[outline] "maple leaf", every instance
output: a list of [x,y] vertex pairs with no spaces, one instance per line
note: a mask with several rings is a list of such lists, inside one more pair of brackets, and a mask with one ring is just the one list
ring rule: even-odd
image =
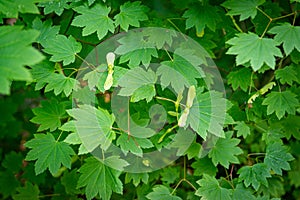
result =
[[274,40],[278,42],[279,44],[283,43],[283,48],[285,53],[288,55],[292,52],[293,49],[298,49],[296,50],[300,51],[300,41],[298,40],[294,40],[294,38],[300,38],[300,26],[294,26],[289,23],[285,23],[279,26],[276,26],[269,30],[270,33],[275,34]]
[[174,182],[180,178],[180,169],[181,168],[172,166],[170,167],[164,168],[162,173],[160,173],[161,176],[161,180],[167,184],[169,185],[174,183]]
[[31,66],[31,70],[30,71],[32,75],[32,77],[36,83],[35,88],[35,90],[39,90],[43,88],[47,83],[48,78],[55,72],[55,68],[53,63],[47,60],[43,60],[43,61],[35,65]]
[[296,111],[296,108],[299,104],[299,102],[297,98],[295,97],[298,96],[290,91],[274,92],[274,91],[270,93],[269,93],[265,99],[263,100],[262,105],[267,105],[267,114],[269,115],[275,112],[278,119],[280,119],[286,114],[284,113],[292,114],[294,115]]
[[203,178],[197,181],[197,182],[201,187],[196,191],[196,195],[201,197],[201,200],[225,200],[230,200],[232,199],[230,195],[230,190],[226,188],[221,187],[218,181],[218,180],[213,177],[206,174],[203,174]]
[[194,140],[195,138],[195,134],[193,134],[193,132],[189,130],[179,129],[175,136],[172,140],[172,141],[171,145],[169,145],[170,147],[178,149],[177,150],[176,156],[180,156],[184,155]]
[[13,151],[8,154],[6,154],[4,159],[2,163],[2,166],[13,173],[18,173],[19,171],[22,167],[23,157],[20,153],[17,153]]
[[50,59],[50,61],[56,62],[63,61],[63,65],[67,65],[74,62],[75,60],[75,55],[80,52],[82,47],[80,43],[75,40],[71,35],[67,38],[66,36],[62,35],[57,35],[55,38],[50,40],[43,44],[45,49],[43,51],[47,53],[52,55]]
[[119,177],[121,172],[110,168],[100,161],[93,157],[88,157],[90,158],[85,159],[85,163],[80,167],[79,171],[81,174],[79,178],[77,188],[81,188],[84,187],[85,193],[88,200],[90,200],[97,196],[97,194],[104,200],[109,200],[113,191],[122,195],[123,185]]
[[60,16],[63,13],[64,9],[69,9],[70,6],[69,6],[68,2],[72,2],[72,0],[60,0],[58,1],[54,0],[50,1],[48,0],[44,0],[47,2],[39,3],[40,8],[41,7],[44,7],[44,14],[49,14],[53,12]]
[[153,191],[146,195],[147,199],[154,200],[162,200],[160,199],[169,200],[181,200],[181,198],[177,196],[172,195],[167,187],[162,185],[155,185],[157,186],[153,187]]
[[161,64],[157,70],[157,75],[160,76],[160,83],[163,89],[170,85],[174,89],[176,93],[178,93],[184,89],[184,86],[188,88],[192,85],[197,85],[197,78],[201,78],[203,77],[203,73],[200,67],[194,67],[191,63],[180,56],[176,54],[174,54],[174,56],[173,60],[169,61],[164,61],[159,64]]
[[71,25],[79,27],[84,27],[82,33],[83,36],[86,36],[96,32],[99,39],[100,40],[107,35],[107,34],[109,30],[112,34],[114,32],[114,28],[115,28],[113,21],[107,16],[110,12],[111,8],[105,6],[100,4],[95,4],[94,6],[90,8],[86,6],[81,6],[73,8],[76,12],[82,14],[80,15],[75,17],[73,20]]
[[[2,196],[4,199],[11,196],[11,195],[15,193],[16,189],[20,184],[20,183],[12,172],[8,171],[1,170],[0,175],[0,183],[2,187],[0,187],[0,192]],[[3,187],[4,186],[6,187]]]
[[146,99],[148,103],[154,96],[155,96],[156,92],[154,85],[157,79],[156,74],[150,69],[147,71],[145,70],[141,67],[137,67],[128,71],[119,79],[118,84],[122,87],[118,94],[118,95],[123,96],[131,96],[131,100],[132,102],[136,102],[143,99]]
[[288,176],[290,181],[290,184],[295,186],[296,188],[300,186],[300,160],[298,157],[298,159],[293,161],[292,163],[292,167],[291,171],[288,172]]
[[80,138],[82,142],[84,147],[89,151],[87,152],[91,152],[101,144],[101,148],[106,149],[111,145],[111,141],[114,137],[114,133],[111,130],[115,119],[114,116],[110,115],[107,110],[101,108],[97,109],[89,105],[82,105],[78,108],[74,108],[66,111],[68,114],[75,119],[74,123],[76,128],[76,131]]
[[267,147],[266,151],[266,155],[264,159],[264,163],[268,166],[268,168],[272,170],[277,174],[282,175],[282,169],[285,170],[290,170],[290,166],[288,162],[294,160],[293,156],[289,153],[288,152],[288,148],[280,143],[281,142],[273,142],[275,143],[268,144]]
[[238,174],[240,174],[239,179],[239,181],[243,181],[245,186],[247,187],[250,185],[252,185],[255,190],[258,191],[258,190],[261,185],[262,184],[268,187],[268,183],[267,178],[270,178],[271,176],[271,175],[268,168],[266,164],[262,163],[258,163],[252,166],[243,166],[243,167],[239,169]]
[[40,199],[39,197],[39,193],[40,193],[39,189],[37,185],[33,185],[32,183],[28,182],[26,182],[24,187],[21,187],[17,188],[18,194],[15,194],[11,197],[15,200],[36,200]]
[[234,190],[233,189],[232,200],[242,200],[240,199],[247,200],[253,200],[257,198],[252,194],[253,192],[253,191],[249,189],[246,189],[243,185],[243,184],[239,183],[241,184],[237,184]]
[[193,165],[191,165],[194,170],[194,175],[196,176],[200,176],[204,174],[210,175],[211,176],[215,176],[217,172],[217,169],[212,162],[212,160],[206,156],[206,157],[198,159],[196,159],[196,161],[191,164]]
[[46,0],[1,0],[0,7],[0,13],[2,13],[4,14],[6,18],[18,18],[18,14],[21,13],[26,13],[39,14],[39,11],[35,3],[39,2],[48,1]]
[[245,68],[238,69],[240,70],[230,72],[227,77],[228,79],[228,83],[232,85],[233,90],[236,90],[239,86],[243,91],[247,92],[249,86],[253,86],[254,85],[253,80],[252,73],[251,69],[247,68],[243,67]]
[[44,58],[40,53],[31,46],[31,43],[35,41],[38,36],[39,32],[35,30],[22,30],[22,26],[1,26],[0,29],[0,83],[0,93],[5,94],[10,94],[10,85],[13,80],[26,81],[31,81],[32,79],[30,72],[23,66],[36,64]]
[[148,173],[131,173],[127,172],[125,176],[125,183],[129,183],[132,179],[133,185],[137,187],[140,183],[141,181],[146,184],[148,183],[149,175]]
[[52,131],[56,130],[57,128],[61,126],[61,122],[60,120],[65,117],[65,105],[61,104],[54,100],[50,101],[41,101],[41,107],[36,108],[32,109],[33,112],[36,116],[31,119],[30,121],[34,123],[40,124],[40,126],[37,131],[41,131],[49,129]]
[[25,143],[25,146],[31,149],[28,153],[25,159],[28,161],[37,160],[35,163],[35,171],[36,175],[44,172],[48,167],[51,174],[56,174],[61,166],[61,164],[67,168],[71,168],[71,156],[76,154],[73,150],[67,143],[63,142],[56,141],[53,135],[49,133],[45,134],[34,134],[34,138]]
[[79,179],[79,173],[77,173],[77,169],[75,169],[70,172],[66,170],[61,178],[61,183],[65,188],[67,194],[79,194],[82,192],[78,189],[77,188],[77,183]]
[[282,69],[278,69],[275,71],[275,75],[276,79],[279,79],[280,83],[284,84],[286,83],[292,86],[293,82],[298,82],[300,81],[297,76],[297,72],[293,69],[295,68],[294,65],[291,65],[287,66]]
[[244,20],[250,17],[251,17],[253,20],[257,13],[257,7],[261,5],[266,1],[264,0],[228,0],[221,4],[226,8],[231,10],[228,13],[228,14],[233,16],[238,15],[240,15],[240,21]]
[[120,25],[123,30],[128,31],[129,26],[139,27],[140,25],[140,21],[144,21],[148,19],[146,13],[149,9],[145,6],[139,4],[142,3],[139,1],[135,1],[137,2],[127,2],[120,6],[120,13],[119,13],[114,17],[116,26]]
[[260,38],[257,34],[251,33],[240,33],[235,37],[227,41],[228,44],[232,45],[227,52],[227,54],[236,55],[236,64],[239,65],[245,64],[250,61],[250,64],[254,71],[258,70],[262,67],[265,62],[270,68],[275,69],[275,56],[282,57],[282,54],[279,48],[276,47],[277,43],[273,39],[267,38]]
[[236,123],[238,124],[233,128],[236,130],[237,130],[237,137],[243,136],[243,138],[245,138],[249,135],[251,134],[249,126],[243,121],[240,121]]
[[204,33],[204,28],[207,26],[210,30],[215,31],[216,27],[216,25],[221,19],[218,14],[218,9],[215,7],[210,5],[206,5],[204,6],[196,6],[192,7],[186,11],[183,15],[184,18],[187,18],[186,23],[186,29],[193,28],[191,27],[195,26],[197,35],[201,35],[201,33]]
[[40,34],[36,40],[38,43],[42,44],[42,46],[50,40],[53,39],[55,39],[56,35],[58,35],[60,28],[60,26],[52,26],[52,20],[49,19],[44,22],[40,21],[42,20],[38,18],[35,18],[32,23],[32,28],[33,28],[40,31]]
[[232,106],[225,98],[222,98],[222,94],[218,92],[214,91],[207,92],[203,92],[201,88],[197,88],[196,94],[196,98],[194,100],[193,105],[190,109],[189,115],[188,115],[185,128],[189,125],[195,131],[205,140],[208,132],[219,137],[224,137],[223,125],[225,121],[226,111],[228,109]]
[[76,79],[69,77],[64,76],[66,75],[54,73],[47,77],[47,78],[45,81],[48,83],[46,87],[45,88],[45,92],[47,92],[53,90],[55,95],[57,95],[63,92],[68,97],[71,93],[76,87],[79,83]]
[[237,146],[240,142],[240,140],[235,138],[231,138],[232,136],[232,132],[229,132],[226,134],[226,138],[219,138],[214,146],[213,146],[208,155],[212,160],[213,163],[216,167],[219,163],[223,166],[228,169],[229,165],[229,163],[234,163],[238,164],[239,162],[238,158],[235,156],[243,153],[243,152],[241,148]]

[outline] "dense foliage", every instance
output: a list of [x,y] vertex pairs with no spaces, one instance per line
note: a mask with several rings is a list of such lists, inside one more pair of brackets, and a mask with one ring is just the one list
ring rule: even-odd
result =
[[[300,49],[299,0],[163,0],[145,1],[103,0],[0,0],[0,132],[0,199],[32,200],[37,199],[145,199],[156,200],[205,199],[209,200],[246,199],[300,199]],[[165,166],[155,167],[156,161],[144,156],[153,151],[164,153],[164,149],[173,149],[178,157],[171,162],[158,160]],[[207,61],[211,56],[221,77],[211,72]],[[222,82],[221,91],[213,87],[217,80]],[[137,27],[147,31],[133,31]],[[188,43],[187,37],[195,42]],[[205,49],[198,49],[197,44]],[[116,38],[110,43],[112,37]]]

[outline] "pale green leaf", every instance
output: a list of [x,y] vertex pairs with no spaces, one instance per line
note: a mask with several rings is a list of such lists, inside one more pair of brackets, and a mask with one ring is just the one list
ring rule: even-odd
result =
[[75,154],[73,150],[67,143],[56,141],[52,134],[48,133],[49,134],[35,134],[34,136],[35,138],[28,141],[25,144],[26,147],[31,149],[26,156],[25,160],[29,161],[36,160],[35,165],[35,171],[36,175],[44,172],[48,167],[51,174],[56,174],[62,165],[67,168],[71,168],[71,156]]
[[84,187],[85,194],[87,199],[90,200],[99,195],[101,199],[105,200],[109,200],[113,191],[122,195],[123,185],[119,177],[122,173],[107,166],[100,161],[93,157],[88,157],[90,158],[85,159],[85,164],[80,167],[79,171],[81,174],[78,183],[77,188],[81,188]]
[[189,130],[185,130],[181,128],[175,135],[175,136],[172,140],[170,147],[178,149],[176,155],[179,156],[185,155],[186,152],[194,140],[196,135],[191,131]]
[[269,93],[262,103],[263,105],[267,105],[267,114],[269,115],[275,112],[278,119],[281,119],[285,114],[286,113],[295,115],[296,109],[299,104],[299,102],[297,98],[295,97],[298,96],[290,91],[286,91],[278,92],[272,91],[274,92]]
[[300,51],[300,40],[299,40],[295,38],[300,38],[300,26],[294,26],[289,23],[285,23],[279,26],[276,26],[269,30],[270,33],[275,34],[274,40],[281,44],[282,42],[283,44],[283,48],[286,55],[289,55],[292,51],[293,49],[297,49],[299,53]]
[[35,50],[31,45],[35,40],[38,36],[39,32],[35,30],[22,30],[22,26],[1,26],[0,29],[0,84],[0,94],[10,94],[10,86],[13,80],[24,81],[31,81],[32,79],[31,75],[28,69],[24,67],[36,64],[42,60],[43,58],[42,54]]
[[44,0],[47,2],[39,3],[40,8],[41,7],[44,7],[44,14],[46,15],[51,13],[54,12],[58,15],[60,16],[63,13],[64,9],[69,9],[69,5],[68,2],[72,2],[74,0]]
[[142,182],[146,184],[148,183],[149,176],[148,173],[131,173],[127,172],[125,176],[125,183],[129,183],[132,180],[133,183],[136,187]]
[[294,66],[292,65],[288,65],[290,66],[287,66],[282,69],[278,69],[275,71],[275,75],[276,79],[280,81],[281,84],[285,84],[286,83],[292,86],[293,82],[298,82],[300,81],[297,76],[297,72],[294,70]]
[[153,191],[146,195],[147,199],[152,200],[181,200],[181,198],[177,196],[175,196],[171,194],[169,189],[165,186],[161,185],[156,185],[153,189]]
[[276,47],[277,43],[275,40],[268,38],[260,38],[257,34],[251,33],[240,33],[235,37],[226,42],[231,45],[231,46],[227,52],[227,54],[233,55],[237,55],[236,58],[236,64],[239,65],[245,64],[249,62],[254,71],[258,70],[264,65],[262,64],[267,64],[270,68],[275,69],[275,56],[282,57],[282,53],[278,47]]
[[245,138],[249,135],[251,134],[249,126],[243,121],[240,121],[236,123],[238,124],[233,128],[236,130],[237,130],[237,137],[243,136],[243,138]]
[[66,75],[54,73],[48,77],[47,76],[47,80],[44,80],[48,83],[47,86],[45,88],[45,92],[47,92],[53,90],[55,95],[57,95],[63,92],[68,97],[71,93],[76,87],[76,86],[80,84],[78,82],[76,79],[69,77],[64,76]]
[[107,34],[109,30],[112,34],[114,32],[114,28],[115,28],[113,21],[108,16],[110,12],[111,8],[105,6],[100,4],[95,4],[94,6],[90,8],[86,6],[81,6],[74,8],[75,11],[80,14],[73,19],[72,24],[74,26],[80,27],[84,27],[82,33],[83,36],[86,36],[96,32],[99,39],[100,40],[107,35]]
[[38,43],[42,44],[42,46],[50,40],[53,39],[55,39],[56,35],[58,35],[60,28],[60,26],[52,26],[52,20],[49,19],[43,22],[39,18],[35,18],[32,23],[32,28],[36,29],[36,30],[40,31],[40,34],[36,40]]
[[138,1],[135,1],[137,2],[127,2],[120,6],[120,13],[119,13],[114,17],[116,26],[120,25],[123,30],[128,31],[129,26],[140,27],[140,21],[144,21],[148,19],[146,13],[149,9],[145,6],[139,4],[142,2]]
[[48,1],[46,0],[1,0],[0,5],[0,13],[3,13],[6,17],[7,18],[18,18],[19,13],[24,13],[39,14],[39,11],[35,3],[39,2]]
[[133,137],[129,137],[128,134],[124,133],[122,133],[121,136],[118,137],[117,141],[117,145],[119,145],[124,154],[127,154],[129,151],[134,154],[142,157],[143,153],[143,149],[149,148],[153,147],[153,146],[152,142],[148,139],[144,138]]

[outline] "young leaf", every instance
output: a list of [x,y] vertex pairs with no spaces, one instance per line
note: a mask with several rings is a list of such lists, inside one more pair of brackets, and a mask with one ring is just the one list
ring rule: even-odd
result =
[[82,33],[83,36],[86,36],[96,32],[99,39],[100,40],[107,35],[107,34],[109,30],[112,34],[114,32],[114,28],[115,28],[113,21],[107,16],[110,12],[111,8],[105,6],[100,4],[95,4],[94,6],[90,8],[86,6],[82,6],[76,7],[74,9],[77,13],[82,14],[75,17],[71,25],[79,27],[84,27]]
[[211,200],[231,200],[230,191],[229,189],[221,187],[217,179],[206,174],[204,174],[202,179],[198,180],[197,182],[200,186],[200,188],[196,191],[196,195],[201,197],[201,200],[206,200],[204,199]]
[[189,87],[187,99],[186,103],[186,107],[183,112],[178,121],[178,126],[180,127],[184,127],[186,126],[186,122],[189,112],[189,111],[193,104],[194,99],[196,95],[196,90],[194,85],[193,85]]
[[39,193],[40,193],[39,189],[37,185],[33,185],[32,183],[28,182],[26,182],[24,187],[21,187],[17,188],[17,191],[20,193],[12,195],[13,200],[39,200]]
[[78,183],[77,188],[81,188],[84,187],[85,193],[88,200],[92,199],[98,195],[104,200],[109,200],[113,191],[122,195],[123,185],[119,177],[121,172],[108,167],[97,159],[93,157],[88,157],[90,158],[85,159],[85,164],[80,167],[79,171],[81,174]]
[[237,129],[237,137],[243,136],[243,138],[245,138],[249,135],[251,134],[249,126],[243,121],[239,121],[241,122],[237,122],[237,124],[234,128],[236,131]]
[[290,161],[294,160],[293,156],[289,153],[288,152],[288,148],[280,143],[278,142],[274,142],[276,143],[272,143],[267,146],[266,155],[264,161],[264,162],[268,167],[268,168],[272,170],[277,174],[282,175],[282,170],[289,170],[291,169],[289,164],[288,161]]
[[203,32],[204,34],[204,28],[207,26],[210,30],[215,31],[217,23],[221,20],[221,19],[218,14],[218,10],[216,7],[208,5],[204,5],[206,6],[194,6],[189,9],[183,14],[183,18],[187,18],[186,23],[186,29],[192,28],[194,25],[196,29],[196,34],[198,35]]
[[139,1],[135,1],[137,2],[127,2],[120,6],[120,13],[119,13],[114,17],[116,26],[120,25],[123,30],[128,31],[129,26],[139,27],[140,25],[140,21],[144,21],[148,19],[146,13],[149,9],[145,6],[139,4],[142,3]]
[[34,123],[40,124],[40,126],[37,131],[41,131],[49,129],[52,131],[56,130],[57,128],[61,126],[61,121],[60,121],[64,116],[66,114],[64,105],[57,102],[58,101],[53,100],[51,101],[41,101],[41,107],[36,108],[32,109],[33,112],[36,116],[31,119],[30,121]]
[[52,134],[48,133],[49,134],[35,134],[34,136],[35,138],[25,143],[25,146],[31,149],[28,153],[25,159],[28,161],[37,160],[35,163],[35,171],[36,175],[37,175],[43,172],[48,168],[52,175],[53,174],[57,173],[59,169],[62,165],[68,168],[72,167],[71,166],[71,156],[75,154],[72,148],[67,144],[63,142],[56,141]]
[[254,86],[253,79],[251,79],[252,75],[252,70],[249,68],[245,68],[245,67],[240,69],[239,70],[230,72],[227,77],[228,79],[228,83],[232,85],[233,90],[237,90],[238,86],[239,87],[244,91],[247,92],[249,86]]
[[281,44],[282,42],[283,44],[283,48],[286,55],[289,55],[292,51],[293,49],[297,49],[300,53],[300,41],[294,38],[300,38],[300,26],[294,26],[289,23],[285,23],[279,26],[276,26],[269,30],[270,33],[275,34],[274,40]]
[[264,0],[227,0],[221,5],[228,9],[230,9],[230,12],[229,10],[228,14],[233,16],[238,15],[240,15],[240,21],[244,20],[250,17],[253,19],[254,19],[257,13],[257,7],[261,5],[266,1]]
[[236,60],[236,64],[239,65],[245,64],[250,61],[251,66],[255,72],[256,71],[259,70],[265,62],[270,68],[275,69],[275,56],[282,57],[282,53],[278,47],[276,47],[277,43],[273,39],[267,38],[260,38],[257,34],[251,33],[240,33],[235,37],[226,42],[231,45],[232,45],[226,53],[232,55],[237,55]]
[[107,110],[101,108],[97,109],[89,105],[83,105],[78,108],[74,108],[67,111],[69,115],[75,119],[75,126],[78,134],[85,148],[90,152],[94,150],[97,146],[101,145],[101,148],[106,149],[111,145],[111,141],[114,137],[114,133],[111,131],[114,120],[114,116],[110,115]]
[[271,175],[268,168],[266,164],[262,163],[258,163],[252,166],[243,166],[243,167],[239,169],[238,174],[240,174],[239,179],[239,181],[243,181],[245,186],[247,187],[251,185],[252,185],[255,190],[258,191],[258,190],[261,185],[262,184],[268,187],[268,183],[267,178],[270,178],[271,176]]
[[183,200],[180,197],[172,195],[167,187],[162,185],[157,185],[152,189],[154,190],[150,193],[146,195],[147,199],[152,200],[162,200],[160,199],[169,200]]
[[[141,67],[136,67],[126,72],[119,80],[118,84],[122,87],[118,95],[125,96],[131,96],[132,94],[131,101],[135,102],[140,100],[145,98],[148,102],[152,99],[155,94],[155,89],[154,85],[157,79],[156,74],[151,70],[146,71]],[[145,89],[149,89],[151,91],[146,92],[145,93]]]
[[216,143],[212,148],[208,155],[212,160],[213,163],[216,167],[219,163],[223,166],[228,169],[229,167],[229,163],[234,163],[238,164],[239,162],[238,158],[235,156],[243,153],[243,152],[241,148],[237,146],[240,142],[240,140],[235,138],[231,138],[233,134],[229,132],[226,134],[226,138],[219,138]]
[[284,113],[292,114],[294,115],[296,111],[296,108],[299,104],[299,102],[297,98],[295,97],[298,96],[290,91],[276,92],[274,92],[274,91],[267,95],[267,96],[262,103],[263,105],[267,105],[267,114],[269,115],[275,112],[278,119],[280,119],[286,114]]
[[0,84],[0,94],[10,94],[10,85],[13,80],[26,81],[31,81],[32,79],[30,72],[24,66],[32,65],[36,64],[42,60],[43,58],[42,54],[35,50],[31,45],[35,40],[38,36],[39,32],[35,30],[22,30],[22,26],[1,26],[0,29]]
[[67,38],[66,36],[62,35],[58,35],[53,39],[49,40],[48,42],[44,44],[44,52],[45,52],[52,55],[50,59],[50,61],[57,62],[63,61],[63,65],[67,65],[74,62],[75,60],[75,55],[80,52],[82,47],[80,43],[75,40],[71,35]]

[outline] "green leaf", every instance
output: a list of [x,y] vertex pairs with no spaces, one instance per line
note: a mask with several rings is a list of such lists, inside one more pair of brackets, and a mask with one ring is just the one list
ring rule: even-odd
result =
[[79,179],[79,174],[78,174],[76,169],[75,169],[70,172],[67,171],[66,170],[61,178],[61,182],[62,184],[65,188],[67,194],[72,194],[70,195],[79,194],[82,192],[80,190],[75,187],[77,187],[77,183]]
[[94,6],[90,8],[86,6],[81,6],[74,8],[75,11],[81,15],[76,16],[73,20],[71,25],[79,27],[84,27],[82,33],[83,36],[86,36],[96,32],[99,39],[100,40],[107,35],[107,34],[109,30],[112,34],[114,32],[114,28],[115,28],[113,21],[107,16],[110,12],[111,8],[105,6],[100,4],[95,4]]
[[253,20],[257,13],[257,7],[261,5],[266,1],[264,0],[227,0],[221,5],[228,9],[230,9],[230,11],[226,13],[229,15],[235,16],[236,15],[240,15],[240,21],[244,20],[250,17],[251,17]]
[[117,142],[117,146],[118,144],[125,155],[129,152],[127,151],[129,151],[134,154],[142,157],[143,153],[143,149],[148,148],[150,148],[154,146],[150,140],[145,138],[132,137],[128,137],[128,134],[124,133],[123,133],[118,137]]
[[236,64],[239,65],[245,64],[250,61],[250,64],[254,71],[258,70],[262,67],[265,62],[270,68],[275,69],[275,56],[282,57],[282,54],[279,48],[276,47],[277,43],[273,39],[267,38],[260,38],[257,34],[251,33],[240,33],[235,37],[225,43],[232,45],[226,53],[232,55],[237,55],[236,60]]
[[276,79],[280,81],[281,84],[285,84],[286,83],[292,86],[293,82],[298,82],[300,81],[297,76],[297,72],[294,70],[294,66],[292,65],[288,65],[290,66],[287,66],[282,69],[278,69],[275,71],[275,75]]
[[44,0],[47,1],[39,4],[40,7],[44,7],[44,14],[46,14],[46,15],[51,13],[54,12],[58,15],[60,16],[63,13],[64,9],[69,9],[69,5],[68,2],[72,2],[72,0],[58,0],[60,1],[54,0],[50,1],[48,0]]
[[129,183],[132,179],[132,181],[135,187],[137,187],[141,182],[141,181],[146,184],[148,183],[149,176],[148,173],[131,173],[127,172],[125,176],[125,183]]
[[36,200],[40,199],[39,197],[39,193],[40,193],[39,189],[37,185],[33,185],[32,183],[28,182],[26,182],[24,187],[21,187],[17,188],[18,194],[15,194],[11,197],[15,200]]
[[210,30],[215,31],[217,23],[222,20],[221,19],[218,14],[218,10],[216,7],[208,5],[204,5],[206,6],[194,6],[185,11],[185,12],[182,17],[187,18],[186,23],[186,29],[191,29],[194,25],[196,29],[196,34],[198,35],[204,32],[204,28],[207,26]]
[[52,75],[55,71],[54,63],[51,62],[47,60],[45,60],[35,65],[31,66],[32,69],[30,71],[34,80],[36,83],[35,90],[39,90],[43,88],[47,83],[48,78]]
[[249,86],[254,86],[253,77],[252,78],[252,73],[251,69],[247,68],[243,67],[245,68],[238,69],[240,70],[230,72],[227,77],[228,79],[228,83],[232,85],[233,90],[237,90],[238,86],[239,87],[244,91],[247,92]]
[[206,174],[212,176],[216,176],[217,170],[217,169],[213,164],[211,159],[206,156],[206,157],[198,159],[196,159],[196,161],[191,164],[193,165],[191,165],[194,170],[194,175],[196,176],[200,176],[204,174]]
[[272,170],[277,174],[282,175],[282,170],[289,170],[291,169],[289,164],[288,161],[290,161],[294,160],[293,156],[289,153],[288,152],[288,148],[280,143],[279,142],[275,142],[268,145],[267,144],[266,155],[264,159],[264,163],[268,166],[268,168]]
[[214,146],[213,146],[208,155],[212,160],[213,163],[216,167],[219,163],[223,166],[228,169],[229,168],[229,164],[232,163],[238,164],[239,162],[238,158],[235,156],[243,153],[243,152],[241,148],[237,146],[240,142],[240,140],[235,138],[231,138],[232,136],[232,132],[228,132],[226,135],[226,138],[219,138]]
[[48,83],[46,87],[45,88],[45,92],[49,92],[49,91],[53,90],[55,95],[58,95],[63,92],[68,97],[75,88],[76,90],[76,86],[80,84],[79,83],[76,79],[69,77],[64,76],[66,75],[54,73],[47,77],[47,78],[45,81]]
[[21,153],[17,153],[13,151],[11,152],[6,154],[4,159],[2,163],[2,166],[13,173],[17,173],[21,170],[23,162],[23,157]]
[[290,181],[290,184],[295,186],[297,189],[300,185],[300,160],[298,157],[298,159],[293,161],[292,164],[292,170],[288,172],[288,176]]
[[22,30],[22,26],[1,26],[0,29],[0,84],[0,94],[10,94],[10,85],[13,80],[24,81],[31,81],[32,79],[31,75],[28,69],[24,67],[36,64],[42,60],[43,58],[42,54],[32,47],[31,45],[35,40],[38,36],[39,32],[35,30]]
[[251,134],[249,126],[243,121],[240,121],[236,123],[238,124],[233,128],[236,130],[237,130],[237,137],[243,136],[243,138],[245,138],[249,135]]
[[196,135],[191,131],[189,130],[179,129],[175,136],[172,140],[170,147],[178,149],[177,150],[176,156],[181,156],[186,154],[186,152],[194,140]]
[[40,124],[40,126],[37,131],[41,131],[45,130],[50,129],[51,132],[55,130],[59,127],[61,126],[61,120],[65,115],[65,107],[64,105],[59,103],[55,100],[51,100],[53,101],[41,101],[41,107],[36,108],[32,109],[33,112],[36,116],[31,119],[30,121],[34,123]]
[[243,167],[239,169],[238,174],[240,174],[239,179],[240,182],[243,181],[245,186],[247,187],[251,185],[252,185],[255,190],[258,191],[258,190],[261,185],[262,184],[268,187],[268,183],[267,178],[270,178],[271,176],[271,175],[268,168],[266,164],[262,163],[258,163],[251,166],[243,166]]
[[197,85],[197,78],[202,78],[203,74],[200,68],[201,67],[194,67],[191,63],[180,56],[174,53],[174,58],[172,59],[174,60],[161,62],[161,64],[157,70],[157,75],[160,76],[160,83],[163,89],[164,89],[170,85],[174,89],[176,93],[178,93],[184,89],[184,86],[188,88],[192,85]]
[[35,18],[33,22],[32,23],[32,28],[36,29],[36,30],[40,31],[40,34],[36,40],[39,43],[43,46],[50,40],[55,39],[55,38],[58,34],[60,29],[60,26],[52,26],[52,20],[49,19],[43,22],[39,18]]
[[206,139],[207,134],[210,133],[219,137],[224,137],[223,125],[225,120],[226,112],[231,106],[228,101],[224,98],[222,98],[222,94],[218,92],[214,91],[206,92],[203,93],[201,89],[197,87],[196,95],[197,95],[191,108],[187,120],[186,127],[189,125],[195,131],[204,139]]
[[63,142],[56,141],[52,134],[48,133],[49,134],[35,134],[33,139],[25,143],[25,146],[31,149],[28,153],[25,159],[28,161],[37,160],[35,163],[35,171],[36,175],[44,172],[48,167],[51,174],[56,174],[62,165],[67,168],[71,168],[71,156],[75,154],[72,148],[67,144]]
[[221,187],[219,183],[215,178],[210,176],[206,174],[204,174],[202,179],[198,180],[197,182],[201,187],[196,191],[196,195],[201,197],[201,200],[231,200],[230,194],[230,190],[226,188]]
[[45,48],[44,51],[45,52],[52,55],[50,59],[50,61],[57,62],[63,61],[63,65],[67,65],[74,62],[75,60],[75,55],[80,52],[82,47],[80,43],[75,40],[71,35],[67,38],[66,36],[62,35],[57,35],[55,38],[50,40],[46,43],[44,45]]
[[81,174],[78,183],[77,187],[80,188],[84,187],[85,193],[88,200],[92,199],[98,195],[104,200],[109,200],[113,191],[122,195],[123,185],[119,177],[121,172],[115,170],[108,167],[100,161],[93,157],[88,157],[90,158],[85,159],[85,164],[80,167],[79,171]]
[[7,171],[1,170],[0,175],[0,185],[6,187],[0,187],[0,192],[3,198],[4,199],[11,196],[11,195],[15,193],[16,189],[20,184],[20,181],[16,178],[15,174],[14,174],[9,171]]
[[74,108],[66,111],[68,114],[75,119],[75,126],[78,134],[82,142],[84,147],[89,151],[87,152],[91,152],[101,144],[101,148],[106,149],[111,145],[111,141],[114,137],[114,133],[111,131],[114,120],[114,116],[110,115],[107,110],[101,108],[97,109],[89,105],[82,105],[78,108]]
[[[125,96],[132,96],[130,101],[135,102],[144,99],[148,101],[152,99],[155,94],[155,89],[154,85],[157,79],[156,75],[150,68],[147,72],[141,67],[136,67],[126,72],[119,80],[118,84],[122,87],[118,94],[118,95]],[[145,92],[144,90],[148,88],[150,91]]]
[[169,185],[174,183],[174,182],[180,178],[180,168],[174,166],[170,166],[170,167],[165,168],[164,167],[163,172],[160,173],[161,177],[161,180],[165,183]]
[[139,4],[142,2],[138,1],[135,1],[137,2],[127,2],[120,6],[120,13],[119,13],[114,17],[116,26],[120,25],[123,30],[128,31],[129,26],[140,27],[140,21],[144,21],[148,19],[146,13],[149,9],[145,6]]
[[26,13],[39,14],[39,11],[35,3],[46,1],[44,0],[5,0],[1,0],[0,7],[0,13],[3,13],[6,17],[7,18],[18,18],[18,14],[21,13]]
[[262,103],[263,105],[267,105],[267,114],[269,115],[275,112],[278,119],[281,119],[285,114],[286,113],[295,115],[296,109],[296,108],[299,104],[299,102],[297,98],[295,97],[298,96],[290,91],[276,92],[272,91],[274,92],[269,93]]
[[237,185],[233,191],[232,200],[242,200],[240,199],[247,200],[252,200],[256,199],[254,195],[253,195],[251,190],[247,189],[242,185],[244,184],[237,184]]
[[270,33],[275,34],[274,40],[278,42],[279,44],[283,43],[283,48],[286,55],[289,55],[292,51],[293,49],[297,49],[300,53],[300,41],[294,38],[300,38],[300,26],[294,26],[288,23],[285,23],[279,26],[276,26],[269,30]]
[[172,195],[167,187],[162,185],[156,185],[155,187],[154,185],[153,191],[150,193],[146,195],[147,199],[154,200],[162,200],[160,199],[169,200],[181,200],[181,198],[177,196]]

